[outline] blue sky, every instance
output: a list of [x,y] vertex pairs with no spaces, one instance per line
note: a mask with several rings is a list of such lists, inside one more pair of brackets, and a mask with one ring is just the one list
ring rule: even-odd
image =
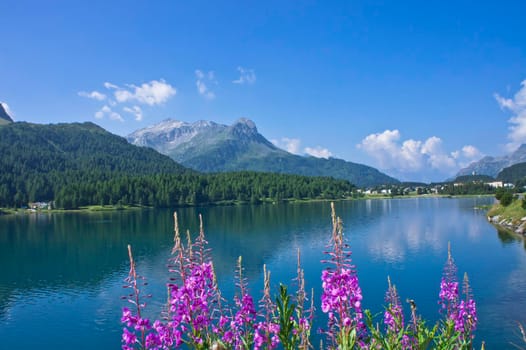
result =
[[294,153],[336,157],[373,166],[405,180],[443,180],[471,161],[486,155],[504,155],[526,140],[526,54],[525,1],[480,2],[474,1],[162,1],[47,1],[2,0],[0,4],[2,23],[0,27],[0,101],[7,105],[15,120],[42,123],[92,121],[114,133],[124,135],[167,118],[185,121],[210,120],[229,125],[241,117],[251,118],[265,137]]

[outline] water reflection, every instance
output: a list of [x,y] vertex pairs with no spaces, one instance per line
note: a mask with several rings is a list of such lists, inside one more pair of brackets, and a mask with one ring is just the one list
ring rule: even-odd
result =
[[417,254],[423,251],[436,255],[443,253],[449,240],[467,239],[469,241],[477,241],[486,223],[481,220],[465,220],[466,211],[472,211],[478,215],[474,208],[475,203],[470,207],[466,207],[457,200],[437,198],[429,198],[425,199],[393,200],[385,201],[376,208],[370,206],[369,212],[373,216],[382,218],[371,223],[370,227],[374,234],[366,241],[370,254],[374,259],[394,263],[402,263],[409,254]]
[[510,230],[505,229],[501,227],[494,227],[496,228],[498,235],[499,240],[505,245],[510,244],[522,243],[525,250],[526,250],[526,240],[524,236],[516,233]]

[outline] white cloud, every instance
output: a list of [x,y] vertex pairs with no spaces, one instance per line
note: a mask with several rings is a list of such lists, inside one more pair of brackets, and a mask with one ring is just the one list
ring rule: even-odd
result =
[[421,153],[431,155],[435,154],[442,153],[442,140],[436,136],[432,136],[426,140],[422,146]]
[[510,141],[506,146],[509,151],[512,151],[519,147],[521,144],[526,143],[526,80],[521,81],[521,87],[512,99],[501,97],[498,93],[493,95],[502,109],[511,111],[514,115],[507,121],[510,124],[508,138]]
[[436,136],[432,136],[425,141],[422,146],[421,153],[429,158],[427,160],[432,167],[432,168],[439,169],[449,168],[452,169],[457,167],[457,163],[453,154],[447,154],[443,151],[442,146],[442,140]]
[[409,139],[400,143],[401,135],[398,130],[385,130],[384,132],[372,134],[365,137],[357,147],[361,149],[374,158],[381,169],[394,171],[404,173],[416,172],[431,168],[443,173],[449,174],[481,156],[481,152],[472,145],[466,145],[461,150],[448,153],[443,150],[442,141],[439,137],[434,136],[430,137],[424,141]]
[[305,153],[311,156],[319,158],[328,158],[332,156],[332,154],[328,149],[320,147],[321,146],[317,146],[313,148],[309,147],[307,147],[304,149]]
[[474,161],[481,159],[485,155],[480,152],[477,148],[471,145],[467,145],[462,148],[463,149],[451,152],[451,156],[455,159],[460,168],[464,168]]
[[327,149],[320,146],[312,147],[306,147],[301,150],[301,139],[284,137],[280,139],[272,139],[271,141],[275,146],[285,150],[290,153],[300,155],[308,155],[319,158],[328,158],[332,156],[332,153]]
[[96,119],[101,119],[103,118],[105,114],[111,113],[111,108],[106,105],[104,105],[100,110],[95,113],[95,115],[94,115]]
[[196,70],[195,73],[197,79],[196,82],[196,86],[199,94],[207,99],[211,100],[215,98],[215,93],[210,90],[209,85],[212,84],[217,84],[217,80],[216,82],[213,71],[210,71],[206,74],[200,70]]
[[143,83],[142,85],[138,86],[131,84],[127,85],[128,89],[119,87],[111,83],[107,82],[103,84],[106,88],[115,90],[114,95],[117,102],[122,103],[134,101],[152,106],[164,103],[170,98],[176,94],[176,89],[162,79],[160,80],[153,80],[147,83]]
[[402,145],[399,144],[400,134],[399,130],[386,130],[382,133],[370,134],[357,146],[371,156],[375,158],[381,168],[385,169],[400,168],[406,171],[417,170],[421,167],[422,161],[422,155],[420,151],[422,146],[421,141],[410,140],[404,141]]
[[236,80],[233,81],[234,84],[254,84],[256,81],[256,75],[254,70],[252,69],[247,69],[240,66],[236,69],[240,72],[240,77]]
[[106,99],[106,95],[97,91],[88,92],[82,91],[78,92],[78,94],[79,96],[97,100],[100,101],[102,101]]
[[141,85],[127,84],[123,87],[117,85],[110,82],[104,82],[103,85],[109,91],[107,95],[97,91],[88,92],[84,91],[77,92],[79,96],[94,99],[100,101],[104,101],[104,105],[93,115],[97,119],[102,119],[106,117],[112,120],[124,122],[123,116],[114,110],[119,106],[124,112],[133,114],[136,121],[142,121],[144,116],[142,108],[138,105],[156,106],[165,102],[177,93],[176,89],[161,78],[160,80],[152,80]]
[[14,114],[12,110],[10,109],[9,105],[5,102],[0,102],[0,103],[3,107],[6,113],[13,119]]
[[113,120],[117,121],[124,122],[124,120],[120,114],[116,112],[111,112],[109,116],[110,119]]
[[288,152],[295,154],[300,154],[300,146],[301,142],[300,139],[283,137],[279,140],[271,140],[272,143],[276,146],[280,148],[284,149]]
[[482,157],[482,153],[475,147],[471,145],[467,145],[462,148],[462,154],[465,158],[472,159],[477,159]]
[[113,84],[109,82],[106,82],[103,84],[106,89],[116,89],[120,88],[118,86]]
[[141,108],[140,107],[135,105],[136,106],[128,107],[124,107],[123,109],[124,111],[132,114],[135,116],[135,120],[138,121],[142,121],[143,117],[143,113]]
[[96,119],[103,119],[106,115],[110,120],[121,121],[119,122],[124,122],[124,120],[120,114],[116,112],[113,111],[109,106],[105,105],[104,105],[100,110],[95,113],[95,115],[94,115]]

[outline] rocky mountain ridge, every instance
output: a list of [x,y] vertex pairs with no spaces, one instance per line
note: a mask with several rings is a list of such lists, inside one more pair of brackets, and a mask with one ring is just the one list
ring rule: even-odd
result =
[[397,183],[399,181],[371,167],[334,158],[325,159],[293,154],[277,147],[262,135],[258,131],[256,124],[251,120],[243,118],[230,125],[219,124],[211,121],[198,121],[194,123],[190,123],[168,119],[154,125],[136,131],[127,136],[128,141],[133,144],[153,148],[160,152],[169,156],[184,166],[203,172],[219,172],[247,170],[313,176],[327,176],[347,180],[360,187]]
[[526,144],[522,144],[517,150],[508,155],[498,157],[486,156],[478,161],[472,163],[467,167],[462,169],[457,173],[456,177],[466,175],[487,175],[495,178],[503,169],[519,163],[526,162]]

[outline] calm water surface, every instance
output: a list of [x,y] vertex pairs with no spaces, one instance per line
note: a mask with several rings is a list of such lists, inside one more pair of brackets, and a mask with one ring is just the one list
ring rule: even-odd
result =
[[[63,349],[119,349],[122,326],[119,322],[121,308],[126,305],[121,299],[123,281],[128,271],[126,244],[132,245],[137,262],[137,270],[150,282],[145,293],[155,294],[147,309],[151,317],[156,317],[165,299],[166,262],[173,240],[173,213],[169,210],[147,210],[141,211],[83,214],[21,215],[0,217],[0,348],[11,349]],[[344,220],[345,232],[353,251],[353,261],[357,269],[364,295],[364,306],[375,312],[381,312],[388,275],[397,286],[402,299],[411,298],[415,300],[423,317],[434,321],[438,316],[437,298],[442,268],[447,256],[447,243],[451,242],[460,277],[468,271],[478,307],[479,317],[478,343],[485,339],[488,349],[512,348],[512,342],[519,343],[516,321],[526,324],[526,254],[524,242],[511,235],[500,233],[485,220],[484,212],[473,209],[478,205],[491,203],[493,198],[481,198],[443,199],[433,198],[353,201],[336,203],[337,214]],[[207,238],[213,250],[213,257],[221,288],[227,296],[232,296],[233,274],[237,257],[242,254],[252,293],[259,300],[262,284],[262,265],[266,263],[272,273],[273,283],[288,282],[295,277],[296,249],[301,248],[308,288],[315,288],[315,301],[319,304],[322,253],[331,233],[329,203],[178,209],[181,227],[195,233],[198,228],[198,212],[203,214]],[[319,327],[326,320],[320,315]]]

